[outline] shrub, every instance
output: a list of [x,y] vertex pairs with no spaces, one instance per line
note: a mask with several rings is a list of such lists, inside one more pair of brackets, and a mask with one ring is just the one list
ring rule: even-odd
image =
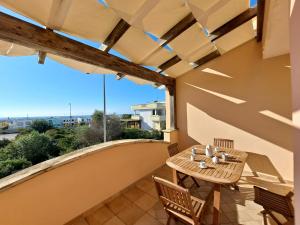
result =
[[122,138],[125,139],[156,139],[158,140],[163,138],[162,132],[160,131],[155,130],[149,131],[140,129],[132,128],[126,128],[128,129],[124,129],[122,133]]
[[47,131],[48,130],[52,129],[54,127],[45,120],[36,120],[32,122],[31,128],[34,130],[38,131],[39,133],[43,133]]
[[7,139],[2,139],[4,140],[0,140],[0,148],[4,148],[5,147],[9,144],[11,143],[11,141]]
[[8,160],[0,161],[0,178],[2,178],[18,171],[28,167],[31,166],[31,163],[25,159],[6,159]]
[[161,140],[163,139],[163,132],[156,130],[152,130],[152,139]]
[[23,135],[31,133],[33,130],[32,128],[21,128],[17,129],[18,133],[17,137],[15,138],[17,138]]

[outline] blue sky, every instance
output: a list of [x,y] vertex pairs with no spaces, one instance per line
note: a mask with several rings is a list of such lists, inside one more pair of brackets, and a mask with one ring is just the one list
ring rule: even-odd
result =
[[[72,102],[72,111],[73,115],[91,114],[94,110],[103,108],[102,87],[102,75],[87,75],[58,63],[48,58],[43,66],[37,63],[37,56],[13,57],[0,56],[0,117],[16,117],[29,115],[30,116],[68,115],[69,111],[69,102]],[[106,75],[107,111],[110,113],[130,113],[130,106],[134,104],[145,103],[156,100],[161,101],[165,99],[165,91],[157,89],[149,85],[138,85],[126,79],[116,80],[113,75]],[[20,18],[24,19],[24,17],[19,16],[5,9],[0,7],[0,11],[11,14]],[[98,48],[99,44],[84,40],[79,40],[85,43]],[[115,51],[110,53],[118,55]]]
[[[68,103],[72,103],[72,111],[73,115],[91,114],[94,110],[103,108],[102,87],[102,75],[87,75],[58,63],[48,58],[43,66],[37,63],[37,56],[17,57],[12,57],[0,56],[0,117],[42,116],[68,115],[69,111]],[[116,80],[113,75],[108,75],[106,80],[107,94],[107,109],[109,113],[130,113],[130,106],[134,104],[145,103],[156,100],[161,101],[165,99],[165,91],[157,89],[149,85],[138,85],[126,79]],[[0,11],[4,12],[32,23],[35,23],[28,19],[10,11],[0,6]],[[94,43],[90,41],[74,38],[78,40],[94,47],[99,47],[99,43]],[[251,7],[256,4],[256,0],[250,0]],[[110,51],[110,53],[115,55],[120,56],[116,51]]]

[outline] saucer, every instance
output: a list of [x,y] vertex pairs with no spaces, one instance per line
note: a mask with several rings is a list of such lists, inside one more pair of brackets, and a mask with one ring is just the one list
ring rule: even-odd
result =
[[207,165],[203,166],[199,166],[201,165],[198,166],[202,169],[205,169],[209,167]]

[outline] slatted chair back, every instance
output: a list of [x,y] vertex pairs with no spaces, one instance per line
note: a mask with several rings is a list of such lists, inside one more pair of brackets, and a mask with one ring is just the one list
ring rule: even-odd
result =
[[255,196],[254,202],[264,207],[264,209],[277,212],[287,217],[289,217],[293,218],[294,216],[294,210],[291,199],[291,194],[289,193],[288,195],[284,196],[274,193],[256,186],[254,186],[254,190]]
[[182,215],[187,216],[191,218],[195,221],[197,220],[196,217],[195,213],[193,209],[191,197],[189,190],[182,187],[173,183],[158,177],[153,176],[153,179],[160,199],[165,209],[171,211],[176,212]]
[[171,157],[179,153],[179,150],[178,143],[172,143],[174,144],[170,144],[168,147],[168,152],[170,157]]
[[234,140],[219,138],[214,138],[214,146],[226,148],[230,148],[233,149],[234,147]]

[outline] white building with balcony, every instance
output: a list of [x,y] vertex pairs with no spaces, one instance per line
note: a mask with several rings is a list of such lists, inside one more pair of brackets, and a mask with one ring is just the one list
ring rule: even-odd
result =
[[165,102],[159,102],[155,101],[147,104],[140,104],[131,106],[131,110],[135,112],[134,113],[133,117],[135,117],[139,116],[140,122],[140,128],[145,130],[149,130],[153,129],[156,130],[160,130],[165,129],[166,113]]

